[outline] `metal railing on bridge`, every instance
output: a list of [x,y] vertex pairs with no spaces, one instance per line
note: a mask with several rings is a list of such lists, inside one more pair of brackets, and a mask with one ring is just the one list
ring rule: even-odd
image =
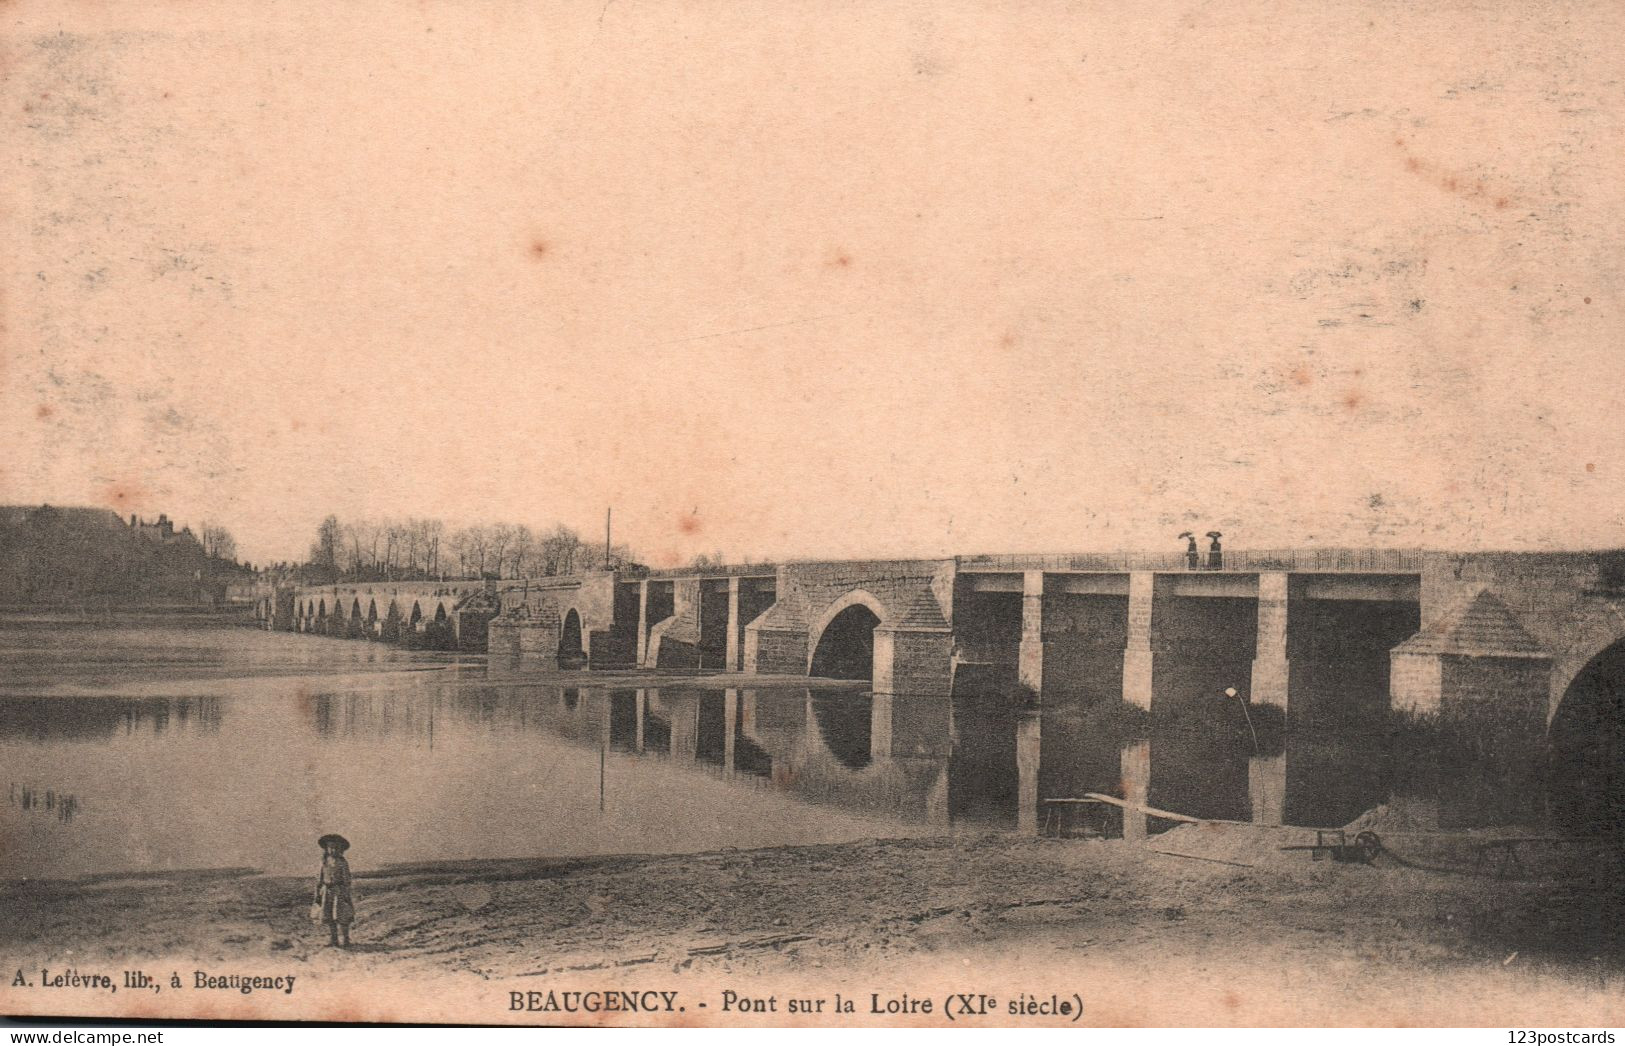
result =
[[[1250,573],[1276,571],[1322,572],[1416,573],[1421,570],[1422,556],[1419,550],[1391,549],[1322,548],[1318,549],[1279,549],[1223,550],[1221,571]],[[957,557],[957,568],[963,572],[1016,572],[1037,570],[1061,572],[1190,571],[1185,553],[1112,552],[1108,553],[982,555]],[[1208,556],[1204,550],[1199,556],[1197,571],[1207,571]]]
[[725,578],[737,576],[771,576],[776,573],[777,565],[772,563],[757,563],[753,564],[735,564],[704,566],[693,566],[659,569],[649,569],[634,576],[631,572],[626,572],[628,580],[651,579],[658,580],[695,577],[708,578]]

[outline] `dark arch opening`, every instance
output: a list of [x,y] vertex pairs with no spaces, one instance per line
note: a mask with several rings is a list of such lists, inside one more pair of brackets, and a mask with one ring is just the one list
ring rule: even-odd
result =
[[572,608],[567,613],[561,625],[560,641],[557,656],[559,666],[566,669],[579,667],[587,660],[583,649],[581,620],[577,611]]
[[392,599],[387,608],[385,618],[379,630],[380,638],[386,641],[395,642],[400,639],[401,627],[401,615],[399,605]]
[[828,624],[820,637],[812,659],[811,675],[824,678],[873,680],[874,629],[879,625],[879,617],[865,605],[855,604],[839,612]]
[[[415,648],[423,648],[441,650],[455,649],[457,639],[453,623],[443,602],[437,604],[433,618],[423,626],[421,634],[409,640],[409,644]],[[414,614],[421,613],[415,609]]]
[[1625,639],[1613,644],[1587,664],[1566,690],[1549,730],[1550,756],[1547,791],[1553,820],[1560,826],[1572,832],[1611,837],[1615,841],[1625,840]]
[[420,603],[414,602],[410,616],[409,623],[409,628],[415,630],[424,617]]

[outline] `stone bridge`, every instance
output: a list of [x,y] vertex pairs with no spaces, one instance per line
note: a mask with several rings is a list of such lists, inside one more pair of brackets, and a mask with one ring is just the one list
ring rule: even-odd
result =
[[484,583],[476,581],[429,581],[425,582],[363,582],[281,589],[266,595],[259,610],[263,620],[280,629],[340,638],[366,638],[409,645],[483,648],[483,642],[464,644],[459,636],[457,610],[472,597],[484,591]]
[[[608,571],[520,581],[354,583],[275,590],[258,607],[268,628],[468,650],[554,667],[736,674],[744,680],[822,677],[865,681],[876,694],[1003,693],[1023,702],[1081,698],[1163,715],[1231,699],[1290,712],[1294,724],[1348,722],[1355,714],[1491,715],[1513,726],[1503,750],[1554,751],[1550,776],[1582,782],[1574,787],[1625,804],[1625,552],[1470,553],[1323,549],[1229,552],[1212,568],[1176,557],[1135,555],[1002,556],[753,565],[636,575]],[[1255,816],[1279,821],[1287,788],[1284,758],[1253,765]]]
[[1290,704],[1295,660],[1341,646],[1379,654],[1396,705],[1423,711],[1500,688],[1540,694],[1542,715],[1550,721],[1581,674],[1616,657],[1625,633],[1625,552],[1462,553],[1377,550],[1229,552],[1221,569],[1187,569],[1181,556],[980,556],[951,559],[819,562],[662,572],[639,577],[607,571],[533,580],[354,582],[263,591],[256,612],[266,627],[335,637],[446,644],[464,649],[560,658],[592,666],[864,679],[885,693],[947,693],[962,673],[1009,674],[1031,692],[1079,685],[1078,674],[1104,659],[1121,661],[1121,697],[1149,708],[1163,670],[1189,654],[1248,664],[1233,682],[1257,703]]

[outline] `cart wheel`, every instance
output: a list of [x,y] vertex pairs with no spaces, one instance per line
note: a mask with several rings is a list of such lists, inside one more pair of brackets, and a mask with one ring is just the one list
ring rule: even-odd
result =
[[1383,848],[1381,841],[1375,832],[1367,830],[1361,832],[1356,836],[1355,843],[1359,849],[1362,862],[1370,865]]

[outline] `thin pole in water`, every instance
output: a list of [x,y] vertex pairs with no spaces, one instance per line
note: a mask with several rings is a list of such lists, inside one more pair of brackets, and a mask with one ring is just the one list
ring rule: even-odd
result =
[[605,745],[601,744],[600,753],[600,773],[599,777],[600,791],[600,811],[603,812],[605,808],[605,773],[606,753],[607,749]]
[[[1260,754],[1260,748],[1256,732],[1250,717],[1248,706],[1249,702],[1243,697],[1240,702],[1252,739],[1255,755]],[[1235,687],[1228,687],[1224,692],[1225,696],[1235,698],[1240,696]]]

